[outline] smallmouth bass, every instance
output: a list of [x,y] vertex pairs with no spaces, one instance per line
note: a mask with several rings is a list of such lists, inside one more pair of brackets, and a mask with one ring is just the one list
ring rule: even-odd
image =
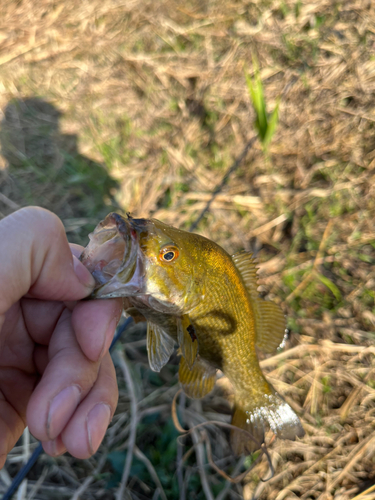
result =
[[147,319],[147,349],[151,368],[157,372],[167,363],[174,349],[175,341],[179,343],[182,354],[179,367],[179,379],[185,393],[192,398],[202,398],[214,388],[217,368],[221,370],[233,384],[235,395],[235,405],[232,424],[251,433],[257,444],[241,432],[231,431],[231,446],[235,454],[249,453],[258,448],[264,440],[264,422],[268,423],[273,432],[279,437],[292,440],[305,434],[296,414],[266,380],[260,369],[255,346],[266,352],[274,352],[283,340],[285,329],[285,321],[282,311],[275,303],[263,300],[258,295],[255,263],[250,253],[240,252],[231,257],[223,248],[205,237],[174,228],[154,219],[138,219],[110,213],[90,235],[90,241],[81,256],[81,260],[93,275],[98,284],[91,297],[98,298],[124,297],[129,307],[126,312]]

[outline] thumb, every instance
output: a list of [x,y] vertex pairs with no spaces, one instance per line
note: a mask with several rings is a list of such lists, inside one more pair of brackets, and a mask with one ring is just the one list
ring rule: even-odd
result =
[[12,214],[0,221],[0,314],[4,313],[14,303],[26,294],[36,298],[48,300],[78,300],[90,294],[95,284],[93,277],[81,262],[72,255],[61,220],[50,211],[36,207],[27,207]]

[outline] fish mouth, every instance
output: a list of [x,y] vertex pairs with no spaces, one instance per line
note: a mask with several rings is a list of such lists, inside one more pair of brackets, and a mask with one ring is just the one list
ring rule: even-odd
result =
[[143,255],[139,246],[137,232],[133,226],[131,217],[127,219],[116,213],[110,213],[105,219],[98,224],[93,233],[89,235],[90,242],[83,251],[80,257],[81,262],[87,267],[95,279],[96,287],[89,298],[109,298],[139,295],[143,293],[145,272]]

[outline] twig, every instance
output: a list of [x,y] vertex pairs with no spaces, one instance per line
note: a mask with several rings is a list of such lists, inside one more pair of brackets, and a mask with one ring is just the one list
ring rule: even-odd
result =
[[309,284],[313,281],[315,277],[315,273],[313,269],[310,272],[299,284],[286,298],[285,301],[287,302],[291,302],[294,298],[298,296],[299,293],[306,289]]
[[324,348],[330,351],[343,352],[353,354],[357,353],[363,355],[371,353],[375,355],[375,350],[373,346],[368,347],[359,345],[352,345],[332,342],[327,339],[323,339],[317,344],[301,344],[267,359],[260,361],[260,366],[262,369],[272,367],[270,366],[276,365],[282,360],[293,357],[301,357],[302,354],[310,354],[313,352],[321,353]]
[[182,392],[181,388],[175,395],[172,402],[172,416],[173,422],[177,430],[182,434],[187,435],[197,429],[209,425],[215,425],[230,429],[235,430],[244,434],[245,435],[261,448],[261,443],[256,440],[250,432],[246,430],[225,422],[217,421],[211,420],[213,421],[206,421],[196,425],[192,427],[187,430],[183,429],[179,422],[176,409],[176,402],[178,395]]
[[[198,432],[193,427],[192,432],[192,437],[195,449],[196,455],[197,460],[199,468],[199,473],[201,480],[201,484],[207,500],[215,500],[215,499],[211,490],[207,476],[205,471],[204,464],[205,460],[203,443],[200,440]],[[194,425],[191,421],[189,424]]]
[[375,441],[375,437],[371,434],[367,438],[357,445],[348,458],[345,466],[340,473],[330,485],[330,489],[333,490],[340,482],[351,470],[354,466],[360,459],[366,453],[367,449],[372,447]]
[[356,117],[367,120],[373,122],[375,122],[375,119],[372,117],[368,115],[360,113],[355,112],[348,109],[337,107],[334,108],[339,111]]
[[282,360],[294,357],[300,357],[304,353],[318,352],[322,350],[322,346],[315,344],[306,345],[304,344],[300,344],[288,350],[271,357],[260,362],[260,366],[262,369],[267,368],[271,366],[276,365]]
[[[261,452],[258,458],[249,469],[237,476],[233,477],[228,476],[225,472],[216,465],[212,457],[211,448],[208,436],[206,435],[205,431],[202,431],[203,441],[205,441],[207,446],[207,454],[209,463],[221,476],[232,483],[237,483],[243,480],[249,472],[255,465],[259,461],[262,454],[265,454],[269,464],[271,473],[270,478],[263,481],[267,481],[274,476],[274,470],[270,456],[268,452],[266,444],[258,442],[250,432],[246,430],[225,422],[215,421],[208,421],[195,425],[194,425],[187,430],[183,429],[179,422],[176,407],[177,396],[182,392],[181,388],[175,395],[172,402],[172,419],[177,430],[184,435],[195,432],[202,427],[209,425],[214,425],[235,430],[244,434],[256,444]],[[183,462],[185,457],[182,458]],[[271,440],[272,443],[274,437]]]
[[222,180],[218,185],[213,192],[211,197],[204,208],[194,222],[190,225],[189,231],[194,231],[198,226],[200,222],[208,211],[212,203],[216,197],[224,187],[227,183],[231,175],[239,166],[246,157],[249,150],[251,149],[257,138],[256,136],[250,139],[245,146],[240,155],[239,155],[228,169],[224,176]]
[[86,478],[82,485],[78,488],[74,494],[70,499],[71,500],[79,500],[80,496],[84,493],[89,486],[94,480],[96,476],[100,473],[107,460],[107,455],[105,452],[100,459],[98,464],[96,468],[92,472],[90,476]]
[[3,484],[4,482],[5,487],[9,487],[12,483],[12,479],[7,470],[5,466],[4,467],[4,468],[0,470],[0,480]]
[[134,453],[137,458],[144,463],[144,464],[148,470],[156,485],[162,500],[168,500],[165,493],[159,478],[151,462],[142,452],[137,446],[134,446]]
[[0,201],[7,205],[9,207],[14,210],[16,210],[20,208],[20,205],[17,204],[10,199],[2,193],[0,193]]
[[[22,436],[23,446],[22,445],[23,451],[22,457],[23,459],[24,465],[27,463],[30,456],[30,435],[28,427],[26,427],[24,431]],[[18,490],[17,495],[17,500],[25,500],[26,498],[26,494],[28,481],[26,477],[22,482]]]
[[[249,469],[238,475],[234,477],[229,476],[221,469],[216,465],[214,461],[212,456],[211,445],[208,437],[206,433],[204,433],[204,440],[206,443],[207,454],[208,460],[212,468],[222,476],[227,481],[232,484],[240,483],[260,460],[262,454],[256,459]],[[271,478],[274,473],[273,468],[271,471]],[[262,444],[262,452],[264,450]]]
[[354,497],[352,500],[365,500],[365,498],[364,498],[366,495],[375,491],[375,485],[373,485],[367,489]]
[[287,220],[287,216],[285,214],[281,214],[281,215],[270,221],[256,228],[251,231],[249,236],[251,237],[255,237],[284,222]]
[[290,302],[303,290],[314,280],[325,249],[326,244],[328,237],[333,221],[329,220],[326,227],[321,240],[317,254],[314,260],[314,263],[312,268],[307,275],[296,288],[296,289],[291,292],[286,298],[286,302]]
[[[230,489],[233,483],[232,482],[227,480],[226,483],[225,487],[223,489],[216,498],[216,500],[224,500]],[[233,471],[234,475],[237,475],[242,467],[244,462],[244,457],[242,457],[237,463]],[[207,455],[208,453],[208,448],[207,450]]]
[[[186,491],[184,479],[183,474],[183,459],[182,461],[184,447],[183,443],[178,439],[177,446],[177,474],[179,489],[180,496],[180,500],[185,500],[186,495]],[[186,397],[184,393],[182,393],[179,403],[180,413],[183,414],[183,410],[185,409]]]
[[27,498],[27,500],[33,500],[36,494],[43,483],[49,471],[49,469],[46,465],[43,469],[42,473],[35,484],[33,486]]
[[41,443],[39,444],[32,454],[28,461],[21,469],[13,479],[12,483],[2,498],[2,500],[10,500],[13,495],[36,461],[43,450]]
[[114,357],[117,363],[123,372],[124,377],[129,390],[131,405],[131,412],[130,433],[128,445],[128,451],[122,477],[121,483],[116,495],[116,500],[122,500],[130,472],[135,444],[138,418],[137,413],[137,402],[135,390],[129,366],[123,350],[115,351]]
[[24,479],[24,480],[21,484],[17,492],[17,500],[26,500],[26,493],[28,480],[26,479]]

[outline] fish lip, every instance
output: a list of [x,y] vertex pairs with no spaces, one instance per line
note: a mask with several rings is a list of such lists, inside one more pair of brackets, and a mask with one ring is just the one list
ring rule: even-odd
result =
[[[108,225],[112,223],[116,226],[118,233],[125,241],[125,248],[122,262],[113,277],[104,283],[100,283],[88,298],[92,299],[122,297],[132,296],[141,294],[144,287],[145,266],[143,254],[140,250],[139,245],[137,232],[131,223],[131,218],[126,219],[117,213],[114,212],[107,215],[105,219],[98,224],[94,231],[93,238],[96,231],[104,228]],[[87,254],[86,247],[81,256],[81,261],[85,264],[85,258]]]

